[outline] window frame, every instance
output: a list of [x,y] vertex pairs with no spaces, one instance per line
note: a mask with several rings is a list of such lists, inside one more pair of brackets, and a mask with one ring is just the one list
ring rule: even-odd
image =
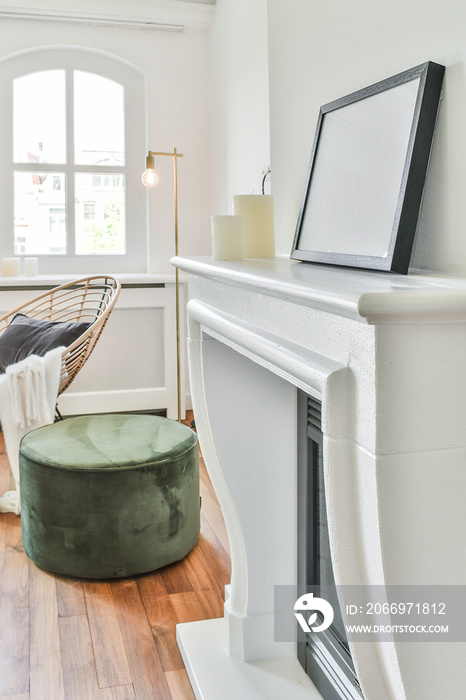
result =
[[[101,272],[103,268],[113,272],[146,272],[148,263],[147,194],[141,182],[141,156],[146,150],[145,75],[139,68],[111,54],[89,48],[56,46],[34,49],[8,56],[0,61],[0,92],[3,104],[0,119],[0,152],[3,156],[0,171],[0,198],[1,205],[0,248],[4,256],[24,257],[25,254],[14,255],[14,171],[30,171],[30,163],[15,163],[13,157],[13,79],[32,73],[48,70],[63,70],[67,73],[66,96],[67,164],[41,163],[40,167],[43,172],[61,172],[65,173],[67,237],[67,255],[38,255],[40,272],[45,274],[90,273]],[[78,165],[74,163],[73,123],[74,118],[72,81],[68,80],[69,73],[76,70],[93,73],[115,81],[123,86],[125,111],[125,166],[102,166]],[[74,173],[125,173],[125,217],[126,251],[125,255],[75,255]]]

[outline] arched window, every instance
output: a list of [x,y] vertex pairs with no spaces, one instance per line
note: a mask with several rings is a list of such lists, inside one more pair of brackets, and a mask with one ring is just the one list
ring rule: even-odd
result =
[[4,203],[0,216],[0,241],[3,255],[40,257],[40,271],[48,273],[110,271],[146,271],[147,230],[145,192],[140,180],[141,158],[145,151],[144,94],[144,76],[138,69],[119,59],[106,54],[85,49],[55,47],[19,53],[0,62],[0,88],[3,106],[0,121],[0,152],[6,155],[0,167],[0,189]]

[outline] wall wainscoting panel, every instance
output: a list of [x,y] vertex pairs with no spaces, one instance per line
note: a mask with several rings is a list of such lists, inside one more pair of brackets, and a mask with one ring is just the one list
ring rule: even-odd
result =
[[[119,300],[91,356],[74,381],[58,400],[58,407],[63,416],[93,413],[131,411],[166,411],[167,417],[177,419],[176,325],[175,312],[175,284],[170,282],[132,285],[123,283]],[[0,289],[0,314],[15,308],[25,301],[41,293],[42,289]],[[182,314],[181,323],[181,414],[185,416],[186,404],[191,402],[186,397],[185,323],[183,310],[184,288],[181,284],[180,289]]]

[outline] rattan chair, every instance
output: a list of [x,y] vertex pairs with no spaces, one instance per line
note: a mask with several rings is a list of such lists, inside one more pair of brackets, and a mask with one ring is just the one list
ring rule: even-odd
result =
[[30,317],[51,321],[72,321],[87,322],[91,324],[85,332],[64,350],[58,395],[62,393],[71,383],[90,355],[102,331],[117,300],[121,287],[120,282],[111,276],[90,276],[73,281],[54,288],[36,297],[0,318],[0,334],[6,329],[13,318],[18,313],[24,314]]

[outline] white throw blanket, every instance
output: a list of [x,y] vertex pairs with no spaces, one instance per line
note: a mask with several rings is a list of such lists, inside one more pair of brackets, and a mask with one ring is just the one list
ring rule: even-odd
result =
[[20,515],[19,454],[19,447],[22,437],[28,432],[43,425],[53,423],[61,372],[63,347],[59,347],[50,351],[43,357],[32,355],[17,363],[7,367],[6,373],[0,376],[0,420],[4,435],[6,449],[17,490],[7,491],[0,499],[0,512],[13,512]]

